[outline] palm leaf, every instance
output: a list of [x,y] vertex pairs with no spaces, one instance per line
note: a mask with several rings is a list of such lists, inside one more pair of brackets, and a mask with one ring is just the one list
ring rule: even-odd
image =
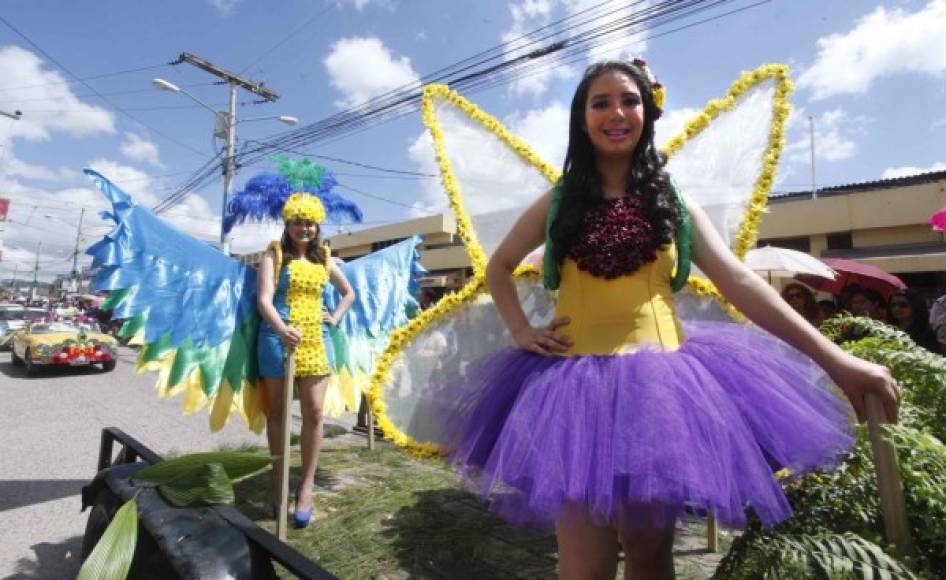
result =
[[233,504],[235,496],[232,484],[223,466],[218,463],[210,463],[195,467],[176,478],[164,484],[158,485],[157,489],[168,502],[176,507],[190,507],[227,504]]
[[78,580],[124,580],[127,576],[134,556],[138,530],[138,513],[135,499],[131,498],[118,511],[91,553],[80,569],[78,575]]
[[200,468],[210,464],[219,464],[224,471],[229,481],[233,482],[256,473],[271,465],[275,458],[263,453],[223,451],[190,454],[167,460],[140,470],[135,474],[135,478],[151,482],[159,485],[167,484]]

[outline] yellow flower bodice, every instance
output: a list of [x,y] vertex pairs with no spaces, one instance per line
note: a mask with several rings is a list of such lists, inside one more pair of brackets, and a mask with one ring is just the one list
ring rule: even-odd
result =
[[665,350],[676,350],[684,340],[682,331],[675,313],[671,279],[676,260],[675,246],[671,244],[658,252],[657,260],[642,266],[632,273],[611,280],[596,277],[579,269],[574,261],[567,258],[561,267],[561,281],[555,313],[556,317],[568,316],[571,322],[558,331],[573,340],[573,346],[563,354],[567,356],[627,354],[645,345]]
[[302,333],[302,340],[296,351],[296,376],[329,375],[329,367],[322,335],[322,295],[324,287],[328,280],[328,272],[324,265],[301,259],[290,261],[286,266],[289,281],[286,302],[289,307],[289,324]]

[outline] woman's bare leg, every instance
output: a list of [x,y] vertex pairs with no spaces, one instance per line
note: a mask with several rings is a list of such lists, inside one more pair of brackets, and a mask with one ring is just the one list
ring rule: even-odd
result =
[[302,478],[297,489],[296,504],[296,510],[303,511],[308,510],[312,504],[312,493],[323,434],[323,406],[328,380],[328,376],[299,377],[297,383],[300,395],[300,406],[302,414],[302,427],[300,437],[302,453]]
[[621,532],[621,539],[625,555],[625,565],[624,576],[625,580],[673,580],[675,576],[673,556],[674,527],[650,532]]
[[618,534],[615,529],[594,524],[588,516],[585,506],[570,504],[565,507],[556,525],[556,532],[558,543],[559,567],[559,577],[563,580],[613,580],[616,575]]

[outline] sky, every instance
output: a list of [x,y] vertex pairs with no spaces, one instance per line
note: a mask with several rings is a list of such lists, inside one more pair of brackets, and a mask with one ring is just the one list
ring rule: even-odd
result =
[[[182,87],[215,110],[226,109],[227,89],[205,72],[186,64],[168,65],[185,50],[264,85],[281,95],[275,103],[257,104],[246,91],[238,94],[237,148],[288,131],[275,117],[293,115],[303,127],[496,46],[504,45],[507,58],[516,56],[516,40],[544,26],[564,38],[560,20],[591,8],[602,23],[655,3],[625,0],[281,0],[174,0],[146,3],[101,0],[94,3],[3,0],[0,27],[0,112],[22,111],[19,121],[0,116],[0,196],[12,200],[4,228],[0,278],[31,278],[38,260],[41,281],[71,270],[74,247],[84,250],[110,229],[97,214],[107,206],[80,171],[88,166],[101,172],[149,208],[157,204],[225,146],[213,136],[214,113],[184,95],[154,90],[151,80],[160,77]],[[736,0],[677,24],[630,33],[570,63],[523,78],[501,78],[493,88],[464,95],[529,142],[553,165],[562,164],[570,98],[585,65],[602,58],[644,57],[667,90],[666,115],[657,123],[660,134],[668,135],[709,100],[721,97],[742,72],[770,62],[790,65],[795,87],[786,149],[779,168],[778,192],[811,189],[809,117],[815,122],[816,184],[821,187],[946,169],[946,0],[883,1]],[[325,225],[326,234],[404,220],[443,209],[436,176],[430,176],[432,155],[418,111],[387,122],[303,147],[301,152],[333,171],[341,185],[336,191],[356,202],[366,215],[363,226]],[[214,241],[219,235],[222,177],[218,177],[161,215],[201,240]],[[235,229],[234,250],[260,249],[273,227]],[[270,160],[238,168],[235,191],[255,174],[276,169]],[[89,265],[89,258],[80,253],[79,266]]]

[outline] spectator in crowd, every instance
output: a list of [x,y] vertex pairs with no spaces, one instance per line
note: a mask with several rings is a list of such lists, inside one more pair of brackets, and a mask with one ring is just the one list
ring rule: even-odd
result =
[[919,345],[933,352],[940,352],[936,336],[929,323],[929,313],[924,300],[915,292],[908,290],[894,293],[890,299],[889,306],[891,318],[890,322],[909,335]]
[[817,302],[817,306],[816,325],[820,326],[824,321],[837,315],[839,310],[836,303],[833,300],[825,299]]
[[943,295],[934,302],[930,309],[929,322],[931,327],[935,333],[939,344],[939,353],[946,355],[946,295]]
[[886,303],[882,296],[877,292],[873,290],[858,287],[850,291],[846,305],[847,309],[853,314],[857,316],[865,316],[877,320],[887,322],[887,308]]
[[789,283],[782,291],[781,296],[793,309],[804,317],[809,322],[816,325],[818,316],[818,308],[812,291],[803,285],[796,283]]

